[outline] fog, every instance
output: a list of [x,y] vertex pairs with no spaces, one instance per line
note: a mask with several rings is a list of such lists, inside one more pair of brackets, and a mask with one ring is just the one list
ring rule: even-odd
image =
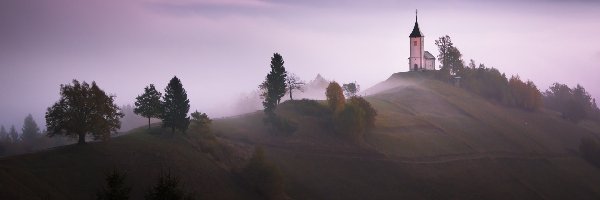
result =
[[419,8],[419,25],[425,36],[426,50],[437,56],[434,40],[443,35],[450,35],[454,43],[461,51],[465,60],[474,59],[509,75],[518,74],[524,79],[532,79],[543,91],[553,82],[561,82],[569,85],[582,84],[595,98],[600,97],[600,62],[600,3],[593,1],[506,1],[502,2],[459,0],[442,3],[431,1],[414,2],[385,0],[360,2],[339,0],[314,1],[258,0],[134,0],[127,1],[107,0],[31,0],[2,0],[0,7],[0,125],[20,127],[23,119],[30,112],[42,127],[44,111],[58,99],[59,85],[68,83],[73,79],[90,82],[94,81],[108,93],[116,95],[116,104],[121,105],[132,104],[147,84],[155,84],[161,92],[173,75],[180,78],[191,102],[192,109],[208,113],[212,118],[238,114],[241,109],[237,105],[239,99],[251,94],[263,80],[269,69],[270,58],[275,51],[283,54],[286,69],[309,82],[319,73],[327,79],[344,83],[356,81],[365,89],[387,79],[393,73],[408,70],[408,36],[414,24],[414,10]]

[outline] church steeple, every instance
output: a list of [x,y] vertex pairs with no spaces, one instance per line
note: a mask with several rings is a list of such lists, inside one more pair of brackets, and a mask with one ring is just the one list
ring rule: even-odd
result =
[[418,23],[418,12],[416,9],[415,14],[415,24],[413,30],[410,35],[409,37],[413,38],[414,37],[424,37],[419,28]]

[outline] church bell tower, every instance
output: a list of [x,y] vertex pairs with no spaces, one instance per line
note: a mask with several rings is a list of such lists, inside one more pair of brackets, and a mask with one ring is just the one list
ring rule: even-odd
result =
[[421,32],[419,28],[418,21],[418,14],[416,10],[415,15],[416,13],[415,20],[415,24],[413,29],[409,37],[410,39],[410,48],[409,67],[409,71],[416,71],[423,70],[426,68],[423,66],[424,62],[424,48],[423,44],[424,40],[424,36]]

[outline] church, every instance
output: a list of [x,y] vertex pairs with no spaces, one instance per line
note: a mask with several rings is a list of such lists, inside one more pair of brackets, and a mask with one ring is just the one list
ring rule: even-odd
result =
[[415,24],[413,29],[409,37],[410,39],[410,48],[409,67],[409,71],[435,70],[435,58],[432,54],[427,51],[424,51],[424,34],[420,31],[418,23],[418,17],[416,12],[415,20]]

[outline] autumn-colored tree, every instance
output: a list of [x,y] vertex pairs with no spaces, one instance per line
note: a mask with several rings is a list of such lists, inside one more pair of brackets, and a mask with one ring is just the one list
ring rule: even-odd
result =
[[333,81],[334,82],[330,82],[330,83],[326,89],[326,96],[328,104],[330,108],[333,112],[337,112],[342,110],[344,106],[345,102],[345,98],[341,87],[337,82]]
[[266,159],[264,151],[262,147],[256,147],[254,153],[250,159],[247,165],[243,168],[242,173],[242,177],[246,180],[247,184],[255,190],[259,192],[266,199],[284,199],[285,195],[284,191],[284,187],[283,177],[281,172],[279,168],[274,164]]
[[540,92],[532,81],[523,82],[518,76],[512,76],[508,83],[514,102],[515,106],[528,110],[532,111],[537,110],[542,106],[542,96]]

